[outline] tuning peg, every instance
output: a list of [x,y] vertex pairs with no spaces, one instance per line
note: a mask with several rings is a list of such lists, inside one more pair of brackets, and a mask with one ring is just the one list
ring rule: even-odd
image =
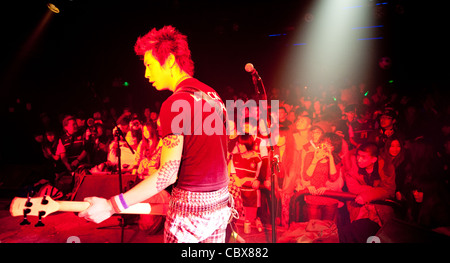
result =
[[42,206],[43,205],[49,204],[47,203],[50,201],[46,200],[47,194],[47,189],[46,191],[41,202]]
[[38,218],[39,218],[37,224],[36,222],[35,227],[40,227],[45,226],[42,222],[42,216],[45,215],[46,212],[44,211],[39,211]]
[[27,214],[31,212],[31,210],[29,209],[24,209],[24,218],[22,222],[21,221],[20,225],[28,225],[32,224],[27,220]]
[[30,201],[31,199],[31,197],[28,193],[27,198],[27,202],[25,204],[26,207],[30,207],[34,204]]

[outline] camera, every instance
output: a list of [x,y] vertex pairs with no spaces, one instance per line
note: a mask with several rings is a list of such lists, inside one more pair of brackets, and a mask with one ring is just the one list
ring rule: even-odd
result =
[[322,143],[318,145],[318,148],[322,150],[327,151],[328,149],[328,148],[327,144],[323,143]]
[[132,119],[130,122],[130,128],[133,130],[138,130],[142,128],[142,126],[140,120],[136,118],[137,119]]

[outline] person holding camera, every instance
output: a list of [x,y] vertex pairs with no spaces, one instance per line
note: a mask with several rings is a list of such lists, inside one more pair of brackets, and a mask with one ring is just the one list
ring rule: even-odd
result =
[[[132,170],[135,166],[136,152],[138,145],[142,138],[142,127],[139,120],[137,118],[130,115],[126,115],[129,117],[120,117],[117,122],[119,127],[125,135],[125,141],[122,136],[116,137],[109,145],[109,152],[107,160],[109,164],[112,164],[115,168],[118,164],[118,152],[117,145],[120,148],[121,168],[123,172],[127,172]],[[115,134],[117,128],[114,128],[113,133]],[[134,153],[130,150],[130,146],[133,149]]]
[[331,184],[336,182],[340,177],[341,161],[339,156],[342,146],[342,140],[340,136],[334,133],[325,133],[320,138],[318,147],[315,151],[307,153],[304,160],[303,178],[311,195],[306,195],[305,200],[307,209],[308,219],[333,220],[335,219],[339,202],[335,199],[322,196],[326,190],[337,190],[335,189],[329,189]]

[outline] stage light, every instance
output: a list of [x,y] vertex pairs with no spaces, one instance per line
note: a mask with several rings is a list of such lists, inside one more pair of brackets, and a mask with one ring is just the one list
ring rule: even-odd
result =
[[54,13],[60,13],[60,11],[58,7],[52,3],[48,3],[47,6],[49,9],[50,10]]
[[76,1],[70,0],[47,0],[47,6],[50,11],[56,14],[63,13],[64,13],[73,7],[75,3],[74,2]]
[[[369,0],[318,0],[312,1],[307,10],[301,10],[305,13],[299,14],[297,35],[293,37],[285,59],[284,67],[280,71],[280,78],[287,82],[286,86],[290,84],[320,86],[339,85],[348,79],[352,81],[359,81],[365,79],[373,59],[373,50],[378,41],[385,38],[378,33],[386,27],[380,23],[375,24],[373,6]],[[306,23],[304,17],[306,12],[315,18],[311,21]]]

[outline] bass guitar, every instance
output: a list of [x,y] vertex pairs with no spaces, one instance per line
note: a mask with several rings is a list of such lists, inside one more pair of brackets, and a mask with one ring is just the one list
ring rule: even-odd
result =
[[[90,206],[90,202],[80,201],[56,201],[46,195],[45,197],[25,198],[16,197],[12,201],[10,207],[10,212],[12,216],[24,216],[24,221],[20,224],[23,225],[30,224],[26,216],[39,216],[39,221],[36,226],[43,226],[41,219],[55,212],[81,212],[85,210]],[[121,214],[139,214],[162,215],[166,215],[168,208],[168,203],[139,203],[134,205],[133,205],[120,213]]]

